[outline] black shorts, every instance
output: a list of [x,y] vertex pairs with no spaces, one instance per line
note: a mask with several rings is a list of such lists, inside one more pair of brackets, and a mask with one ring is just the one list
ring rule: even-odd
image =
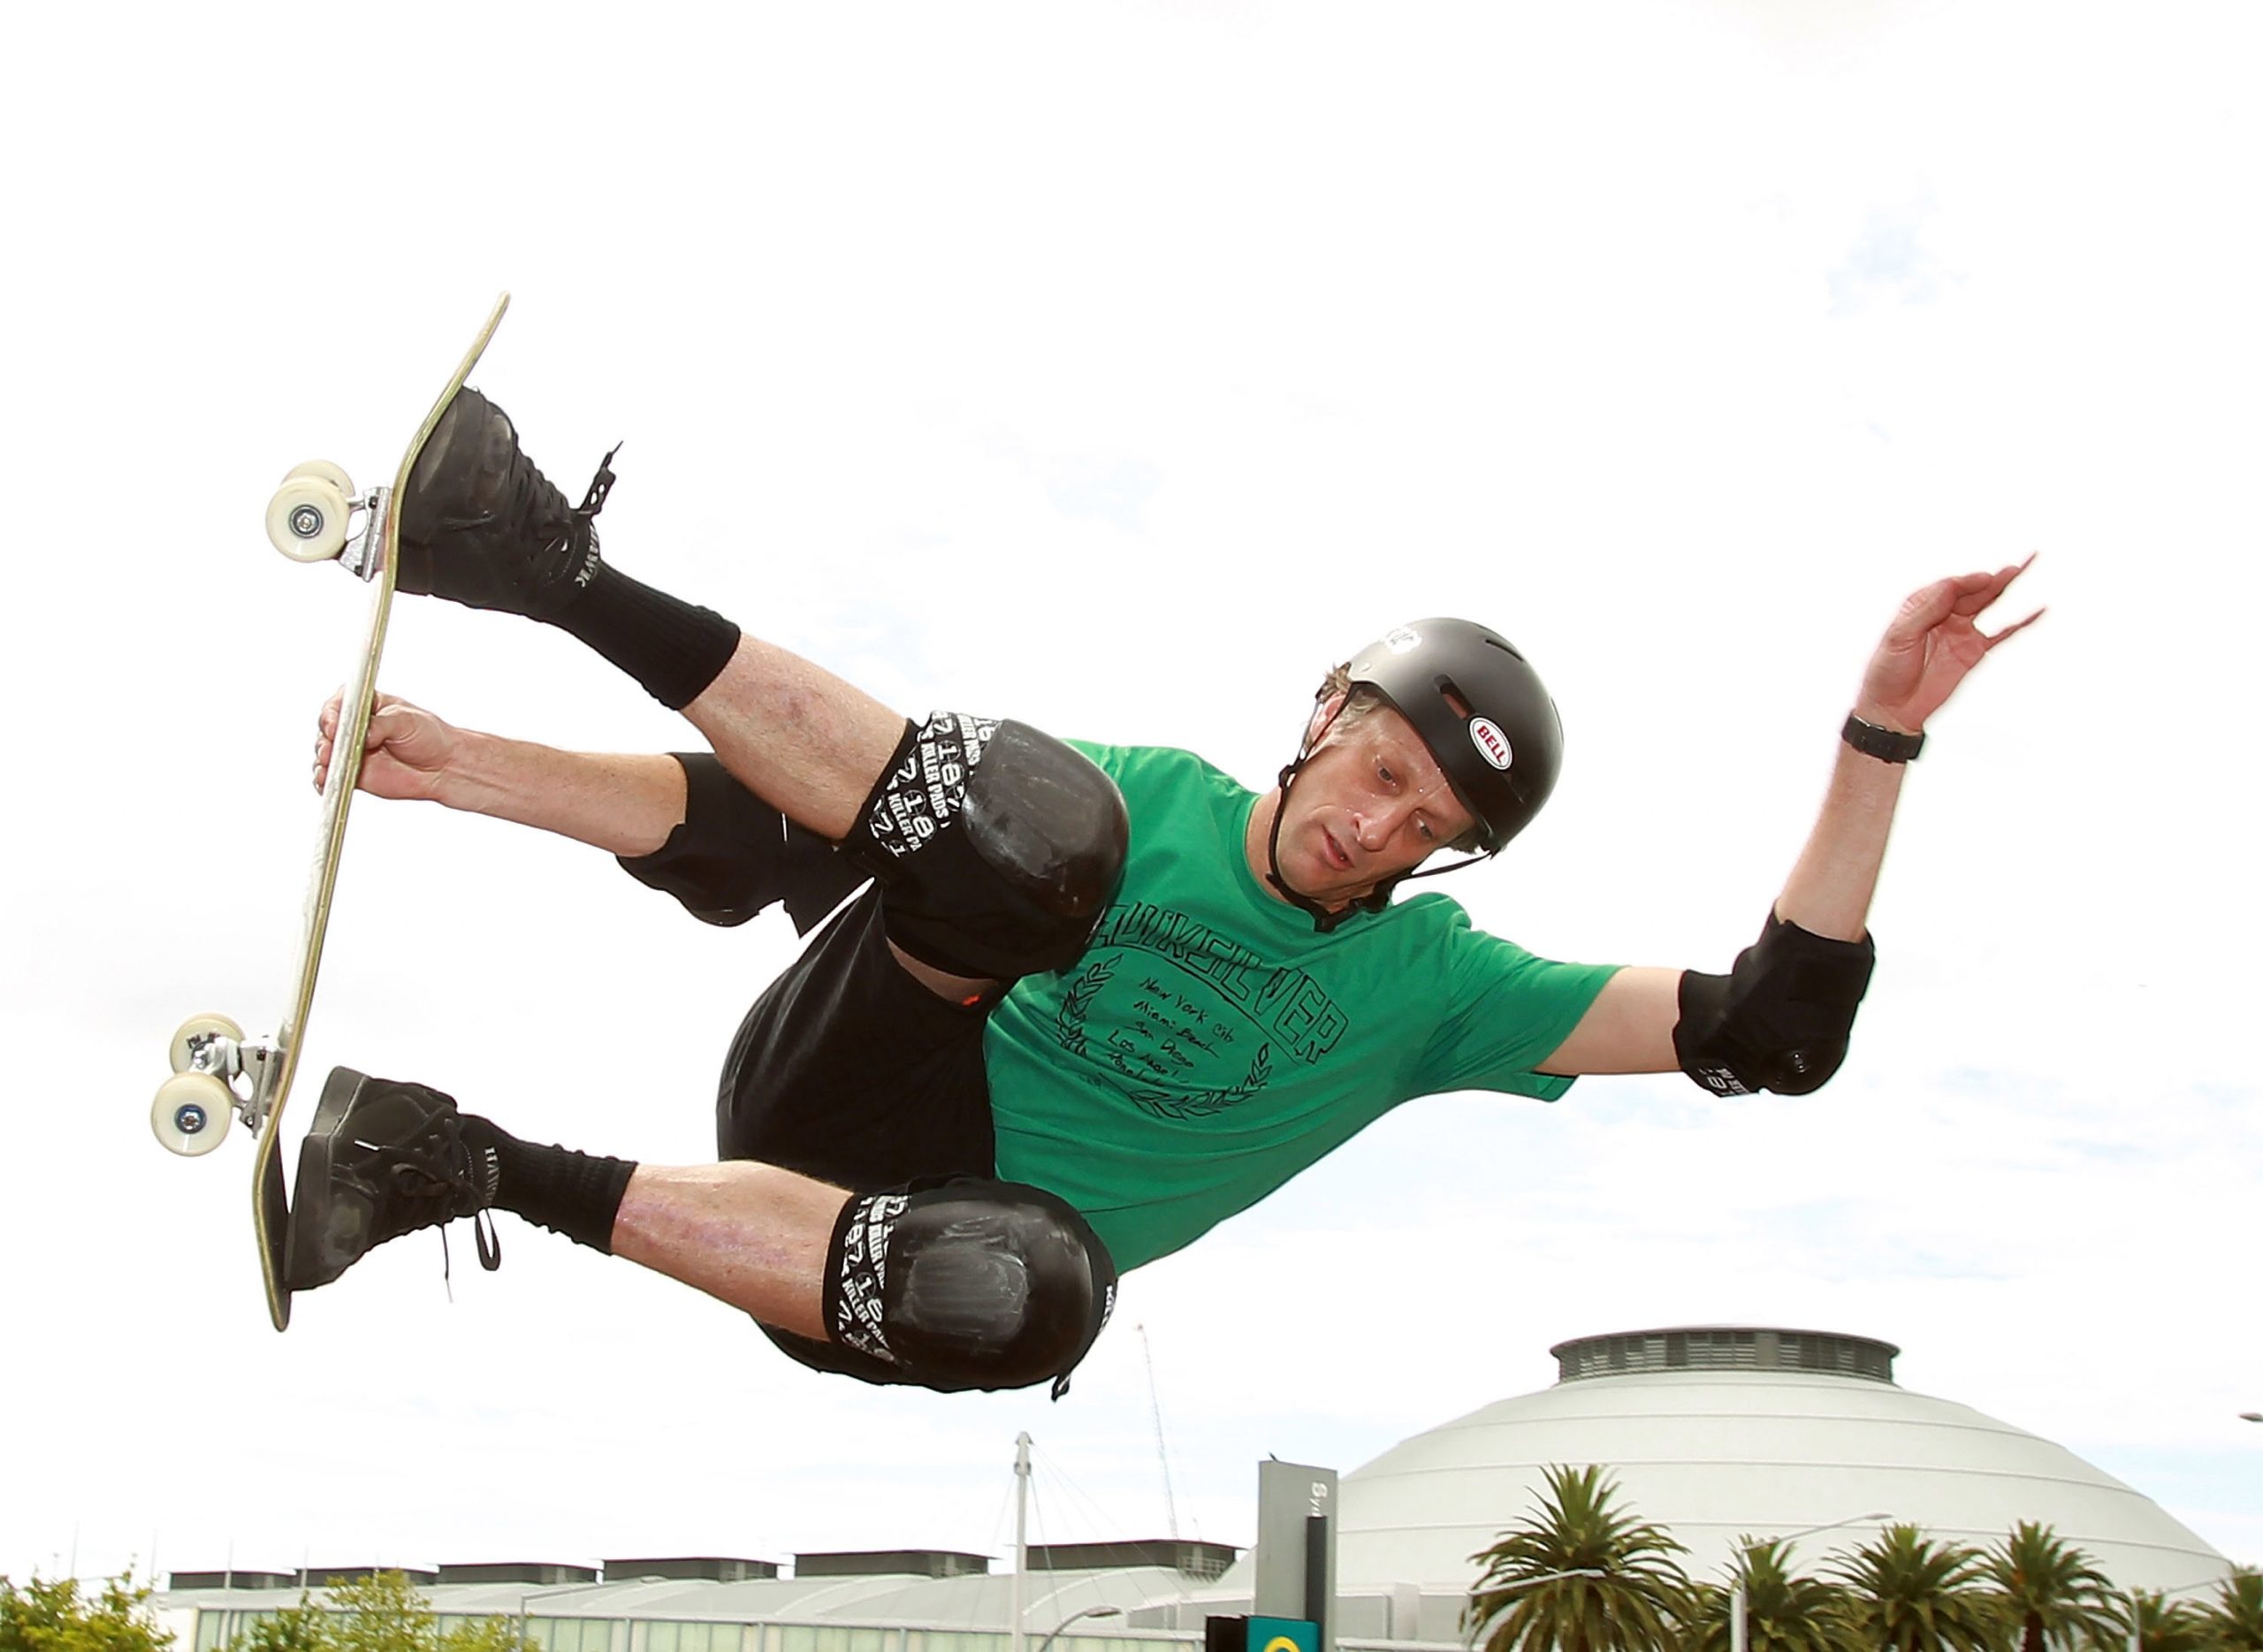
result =
[[[994,1138],[982,1044],[990,996],[969,1007],[947,1001],[911,977],[895,958],[883,930],[880,891],[871,887],[830,920],[749,1011],[729,1048],[717,1103],[718,1156],[774,1164],[861,1193],[914,1190],[960,1179],[990,1179],[994,1171]],[[763,1325],[772,1341],[800,1363],[883,1384],[904,1381],[895,1367],[838,1343],[806,1338]]]
[[992,994],[971,1005],[952,1004],[918,981],[895,958],[883,928],[880,890],[869,888],[824,925],[798,958],[758,1000],[741,1024],[726,1059],[717,1105],[717,1146],[720,1158],[759,1160],[860,1192],[881,1191],[919,1178],[993,1176],[995,1146],[982,1042]]
[[[872,885],[824,923],[798,959],[767,988],[742,1021],[725,1062],[716,1107],[718,1157],[773,1164],[859,1193],[914,1190],[962,1178],[994,1177],[994,1137],[983,1050],[984,1028],[996,993],[967,1005],[949,1002],[912,978],[896,960],[883,928],[882,890]],[[734,925],[779,902],[804,932],[867,876],[825,839],[793,826],[728,776],[712,755],[680,755],[688,780],[687,819],[660,852],[621,864],[642,881],[672,895],[705,920]],[[801,1363],[880,1382],[903,1382],[895,1368],[850,1348],[764,1328],[773,1341]]]

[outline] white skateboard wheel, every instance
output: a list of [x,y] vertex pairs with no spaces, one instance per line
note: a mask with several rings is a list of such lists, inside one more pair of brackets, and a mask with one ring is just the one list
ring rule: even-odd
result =
[[182,1024],[174,1036],[170,1052],[171,1070],[178,1074],[192,1069],[194,1041],[216,1035],[240,1045],[245,1036],[240,1025],[228,1017],[216,1015],[194,1016]]
[[347,472],[331,461],[316,460],[305,462],[293,468],[284,479],[286,483],[305,476],[314,476],[331,482],[349,502],[355,497],[355,491]]
[[301,476],[286,480],[271,499],[266,513],[266,530],[271,544],[287,558],[310,563],[334,559],[341,552],[347,540],[349,507],[346,494],[329,480],[319,476]]
[[233,1111],[232,1095],[226,1085],[212,1075],[191,1071],[176,1073],[161,1084],[151,1110],[151,1126],[160,1143],[171,1152],[185,1156],[200,1156],[217,1147],[226,1134]]

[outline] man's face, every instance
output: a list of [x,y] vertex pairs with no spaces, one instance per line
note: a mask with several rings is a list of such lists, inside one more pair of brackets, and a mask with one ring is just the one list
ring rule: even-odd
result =
[[1291,887],[1328,907],[1338,907],[1369,893],[1378,883],[1416,867],[1430,852],[1454,841],[1475,823],[1453,793],[1437,763],[1405,719],[1390,708],[1377,705],[1345,726],[1340,717],[1331,721],[1289,789],[1281,817],[1277,851],[1282,872]]

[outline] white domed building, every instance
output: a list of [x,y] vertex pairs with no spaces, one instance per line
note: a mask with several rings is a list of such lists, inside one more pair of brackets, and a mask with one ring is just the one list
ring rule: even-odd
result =
[[[1862,1336],[1760,1328],[1705,1327],[1587,1337],[1558,1345],[1560,1381],[1544,1391],[1502,1400],[1404,1441],[1337,1483],[1333,1633],[1345,1652],[1388,1652],[1408,1644],[1448,1652],[1460,1641],[1459,1615],[1478,1570],[1469,1557],[1537,1508],[1551,1465],[1604,1466],[1633,1514],[1665,1528],[1689,1549],[1682,1563],[1695,1578],[1721,1580],[1739,1538],[1784,1536],[1830,1525],[1797,1545],[1794,1564],[1804,1572],[1871,1537],[1881,1515],[1948,1541],[1989,1545],[2023,1519],[2049,1524],[2124,1590],[2179,1588],[2229,1573],[2229,1562],[2147,1498],[2053,1443],[1953,1402],[1906,1392],[1893,1382],[1894,1346]],[[602,1568],[541,1563],[443,1566],[411,1574],[448,1625],[499,1615],[559,1652],[1010,1652],[1015,1579],[990,1573],[988,1557],[907,1549],[796,1556],[790,1579],[773,1562],[720,1558],[606,1560]],[[1023,1625],[1048,1626],[1038,1652],[1164,1652],[1200,1648],[1206,1617],[1251,1612],[1264,1556],[1175,1539],[1033,1548]],[[331,1572],[248,1573],[232,1569],[174,1575],[158,1601],[186,1652],[216,1652]]]
[[1691,1550],[1682,1563],[1695,1578],[1723,1577],[1738,1541],[1848,1522],[1798,1544],[1802,1569],[1874,1537],[1879,1512],[1945,1540],[1985,1546],[2023,1519],[2048,1524],[2122,1588],[2172,1588],[2229,1571],[2227,1559],[2146,1497],[2055,1444],[1952,1401],[1911,1393],[1893,1382],[1893,1345],[1860,1336],[1761,1328],[1703,1327],[1589,1336],[1557,1345],[1560,1380],[1548,1389],[1501,1401],[1409,1438],[1341,1480],[1337,1583],[1345,1594],[1419,1584],[1425,1598],[1468,1585],[1475,1572],[1467,1557],[1535,1509],[1550,1465],[1604,1465],[1636,1516],[1663,1526]]

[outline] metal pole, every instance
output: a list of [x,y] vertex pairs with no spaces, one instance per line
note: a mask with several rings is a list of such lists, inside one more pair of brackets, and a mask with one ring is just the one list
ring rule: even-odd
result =
[[1732,1582],[1729,1599],[1731,1652],[1749,1652],[1749,1629],[1745,1584],[1741,1577]]
[[1160,1409],[1159,1396],[1154,1373],[1151,1347],[1143,1323],[1136,1326],[1141,1339],[1151,1398],[1151,1405],[1165,1494],[1169,1534],[1175,1543],[1178,1539],[1179,1534]]
[[1031,1436],[1025,1431],[1017,1435],[1015,1470],[1017,1481],[1016,1522],[1016,1562],[1011,1605],[1012,1618],[1010,1641],[1011,1652],[1025,1652],[1026,1639],[1025,1621],[1028,1564],[1026,1536],[1026,1504],[1031,1470],[1030,1457]]

